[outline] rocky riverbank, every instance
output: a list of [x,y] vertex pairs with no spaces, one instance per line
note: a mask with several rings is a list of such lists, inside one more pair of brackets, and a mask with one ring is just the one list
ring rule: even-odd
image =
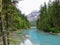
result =
[[10,33],[10,45],[18,45],[20,42],[20,37],[17,35],[18,31],[13,31],[15,32]]
[[[9,45],[19,45],[20,41],[20,37],[17,35],[18,31],[14,31],[10,33],[9,38]],[[0,45],[3,45],[2,36],[0,38]]]
[[60,35],[60,33],[58,33],[48,32],[49,33],[53,35]]

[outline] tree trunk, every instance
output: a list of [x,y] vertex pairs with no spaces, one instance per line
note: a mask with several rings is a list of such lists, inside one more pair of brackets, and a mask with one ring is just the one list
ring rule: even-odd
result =
[[0,21],[1,31],[2,35],[3,45],[6,45],[6,39],[4,31],[3,19],[2,18],[1,11],[0,14]]

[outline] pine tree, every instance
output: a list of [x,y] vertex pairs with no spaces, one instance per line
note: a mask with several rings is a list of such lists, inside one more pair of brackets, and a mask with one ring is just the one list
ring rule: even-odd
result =
[[52,1],[50,0],[48,4],[48,6],[46,6],[46,4],[42,7],[41,7],[39,16],[41,17],[39,19],[38,17],[37,24],[37,28],[40,29],[41,29],[48,32],[53,32],[57,33],[60,32],[60,23],[59,25],[60,21],[60,4],[59,0],[55,0],[54,2],[50,2]]

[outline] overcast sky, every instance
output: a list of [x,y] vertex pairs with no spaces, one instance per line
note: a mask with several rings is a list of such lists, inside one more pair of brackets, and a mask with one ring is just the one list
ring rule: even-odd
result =
[[[17,3],[19,9],[23,12],[22,13],[26,14],[27,15],[33,11],[35,10],[39,10],[42,3],[43,6],[45,1],[47,5],[49,0],[22,0],[24,1],[19,1],[18,5]],[[54,0],[50,0],[52,1]]]

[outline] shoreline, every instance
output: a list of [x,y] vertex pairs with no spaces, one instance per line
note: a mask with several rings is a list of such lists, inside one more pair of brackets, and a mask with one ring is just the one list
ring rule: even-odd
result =
[[60,33],[56,33],[50,32],[48,33],[55,35],[60,35]]
[[42,32],[48,33],[54,35],[60,35],[60,33],[57,33],[49,32],[37,29],[40,31],[44,31]]
[[[60,33],[59,33],[47,32],[48,33],[54,35],[60,35]],[[45,32],[47,31],[42,31]]]

